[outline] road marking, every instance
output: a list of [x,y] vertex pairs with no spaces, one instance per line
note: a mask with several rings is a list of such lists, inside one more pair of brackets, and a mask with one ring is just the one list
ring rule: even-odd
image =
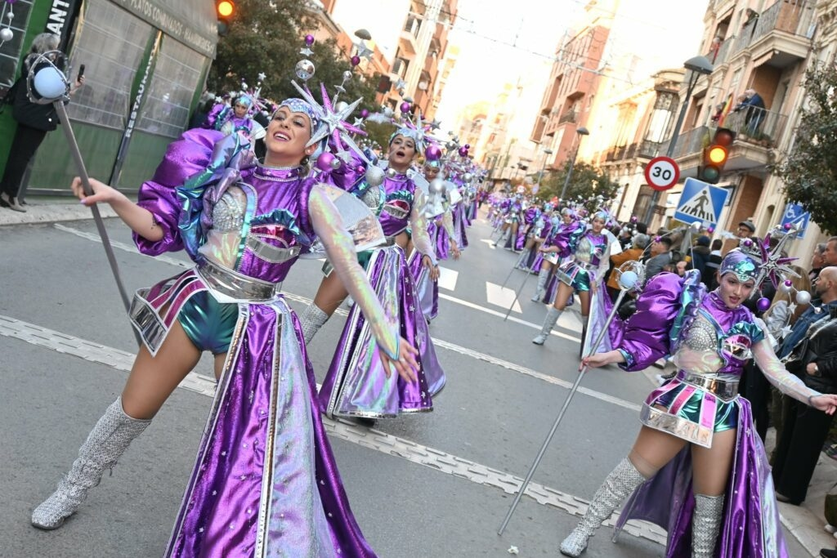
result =
[[[486,281],[486,299],[488,303],[497,306],[507,309],[511,306],[514,313],[522,314],[522,309],[516,299],[516,291],[509,288],[504,288],[499,285]],[[515,304],[512,306],[512,302]]]
[[439,266],[440,275],[438,279],[438,286],[446,290],[455,291],[459,273],[457,271],[441,266]]
[[490,249],[495,250],[496,250],[496,247],[493,241],[488,239],[482,239],[479,241],[486,243],[489,247]]
[[[440,298],[472,309],[498,317],[503,318],[505,314],[470,302],[453,297],[443,293],[439,293]],[[59,224],[55,224],[54,228],[94,242],[102,243],[98,234],[85,232]],[[184,268],[190,268],[194,266],[192,262],[178,259],[165,255],[151,257],[155,260]],[[132,245],[111,241],[112,247],[137,255],[149,257],[142,254]],[[543,325],[530,322],[509,315],[508,321],[520,324],[533,329],[540,330]],[[552,335],[575,342],[580,343],[581,339],[577,337],[553,330]],[[310,300],[285,292],[286,297],[292,300],[305,300],[308,305]]]
[[[342,420],[335,421],[323,416],[324,427],[331,436],[447,474],[461,478],[477,484],[501,490],[507,494],[516,494],[522,484],[522,479],[508,473],[402,438],[374,429],[365,428]],[[33,345],[81,358],[124,372],[130,371],[134,358],[133,354],[8,317],[0,315],[0,335],[24,341]],[[572,515],[580,517],[586,512],[588,501],[537,483],[529,483],[525,494],[540,504],[560,509]],[[666,541],[665,531],[655,525],[631,521],[625,528],[626,533],[663,545]],[[209,397],[214,397],[215,383],[210,379],[195,373],[190,373],[178,387]],[[612,527],[617,516],[605,523]]]

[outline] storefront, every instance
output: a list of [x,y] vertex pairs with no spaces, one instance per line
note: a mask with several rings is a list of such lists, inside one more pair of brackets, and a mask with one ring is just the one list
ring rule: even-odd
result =
[[[9,88],[34,37],[45,30],[62,33],[62,40],[68,45],[73,81],[81,65],[85,66],[85,85],[75,93],[67,109],[90,175],[129,191],[137,189],[142,182],[150,177],[169,143],[186,128],[190,114],[201,94],[217,42],[216,19],[213,0],[179,0],[173,3],[162,0],[16,0],[14,22],[20,24],[13,40],[0,47],[0,88]],[[28,182],[29,194],[65,192],[76,171],[63,134],[58,131],[49,134],[36,155]],[[0,118],[0,159],[4,166],[15,125],[7,110]]]

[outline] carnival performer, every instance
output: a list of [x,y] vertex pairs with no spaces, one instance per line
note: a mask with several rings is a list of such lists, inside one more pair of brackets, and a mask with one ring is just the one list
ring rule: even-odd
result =
[[[401,413],[428,411],[433,409],[432,396],[444,387],[445,376],[436,356],[425,320],[417,303],[415,285],[407,264],[404,251],[408,241],[407,228],[411,228],[413,245],[421,255],[422,263],[434,281],[439,277],[434,248],[427,234],[427,225],[424,217],[425,195],[406,174],[418,150],[422,148],[421,135],[415,128],[404,126],[394,132],[389,142],[388,169],[380,186],[372,186],[366,179],[352,192],[374,208],[387,239],[387,245],[360,255],[370,281],[389,318],[400,325],[400,333],[419,350],[416,379],[408,381],[387,376],[383,367],[385,363],[374,352],[375,340],[358,308],[352,308],[318,397],[321,410],[330,417],[337,416],[371,419],[396,416]],[[308,343],[348,295],[340,280],[331,274],[323,279],[313,302],[305,311],[301,318],[305,338]]]
[[210,129],[220,131],[225,135],[236,133],[244,133],[248,138],[256,124],[252,117],[257,105],[254,96],[246,93],[241,93],[228,104],[224,102],[217,103],[210,111],[205,120],[204,127]]
[[[443,161],[435,157],[431,159],[427,154],[431,152],[432,146],[426,150],[426,160],[423,167],[424,177],[430,186],[424,211],[427,222],[427,232],[439,262],[451,258],[455,260],[461,256],[454,237],[453,224],[448,194],[440,170]],[[438,280],[432,280],[428,269],[422,265],[422,254],[413,248],[411,240],[408,249],[408,263],[415,282],[417,297],[423,315],[428,323],[437,317],[439,294]]]
[[576,212],[572,208],[566,207],[561,210],[560,216],[552,214],[542,233],[542,238],[538,238],[536,242],[537,250],[535,259],[530,267],[531,271],[538,271],[538,280],[535,293],[531,299],[532,302],[542,301],[550,303],[545,297],[549,290],[548,285],[554,277],[553,271],[557,266],[560,260],[559,252],[548,249],[556,246],[556,242],[563,237],[571,235],[579,228],[583,226],[577,218]]
[[505,218],[503,226],[503,235],[500,240],[506,250],[515,251],[516,241],[524,208],[525,210],[523,197],[519,194],[515,194],[506,208],[505,214]]
[[581,304],[581,317],[584,324],[582,338],[586,338],[586,323],[590,308],[590,294],[598,289],[609,266],[609,259],[613,245],[618,242],[605,227],[610,218],[606,211],[599,211],[593,215],[590,223],[579,227],[568,226],[555,236],[551,246],[540,249],[546,253],[557,253],[563,262],[555,272],[559,282],[553,305],[549,309],[541,331],[532,341],[535,345],[543,345],[549,336],[558,319],[563,312],[574,292],[578,293]]
[[584,358],[581,364],[593,368],[617,362],[625,371],[641,370],[670,354],[679,370],[676,377],[651,393],[643,405],[640,418],[643,426],[629,455],[612,471],[593,498],[583,519],[559,547],[564,555],[578,557],[587,547],[589,538],[625,498],[634,493],[620,517],[617,528],[630,519],[649,520],[668,530],[667,557],[720,558],[787,558],[770,470],[761,440],[753,428],[749,402],[738,395],[738,383],[744,365],[752,356],[770,382],[785,394],[831,415],[837,407],[837,396],[820,394],[786,371],[773,352],[763,325],[742,304],[757,286],[760,265],[748,254],[736,249],[725,257],[719,269],[720,287],[707,294],[695,269],[682,277],[665,271],[652,279],[637,300],[637,312],[624,324],[613,350]]
[[197,266],[136,294],[129,317],[144,340],[124,390],[96,424],[57,491],[33,511],[32,525],[44,529],[57,529],[81,505],[90,488],[98,484],[105,469],[112,468],[133,439],[141,434],[178,384],[192,370],[205,350],[213,353],[218,387],[194,467],[165,556],[374,556],[352,515],[315,402],[316,384],[298,319],[277,288],[301,253],[317,238],[373,331],[386,374],[391,363],[406,382],[415,381],[415,349],[397,335],[358,264],[353,244],[332,201],[348,194],[307,177],[302,164],[318,146],[307,143],[321,124],[319,112],[300,98],[283,101],[268,126],[265,165],[253,165],[252,152],[239,135],[195,128],[170,145],[152,180],[143,184],[137,204],[103,183],[91,179],[94,194],[85,198],[79,178],[71,186],[85,205],[107,202],[133,231],[138,249],[147,256],[185,249]]

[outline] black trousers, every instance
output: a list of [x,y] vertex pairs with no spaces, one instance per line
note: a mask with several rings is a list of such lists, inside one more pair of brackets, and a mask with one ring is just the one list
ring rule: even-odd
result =
[[791,504],[799,505],[805,500],[809,484],[813,475],[817,462],[831,425],[833,417],[787,396],[785,403],[785,422],[782,434],[779,440],[773,464],[773,477],[776,491],[789,498]]
[[756,431],[763,441],[765,440],[769,422],[769,411],[771,398],[770,383],[752,359],[744,367],[742,376],[739,387],[739,394],[749,400],[751,405],[753,419],[755,424]]
[[11,147],[2,181],[0,185],[0,191],[11,197],[17,197],[27,166],[46,136],[47,132],[19,124]]

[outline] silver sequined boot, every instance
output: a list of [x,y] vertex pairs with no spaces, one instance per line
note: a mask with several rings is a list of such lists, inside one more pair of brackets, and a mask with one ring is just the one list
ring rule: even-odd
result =
[[560,544],[560,552],[567,556],[578,557],[586,550],[588,540],[601,525],[632,492],[646,480],[626,456],[608,476],[594,496],[588,507],[586,514],[578,525],[566,539]]
[[725,497],[724,495],[714,496],[707,496],[699,494],[695,496],[696,503],[693,515],[692,528],[692,558],[713,558],[722,519]]
[[532,302],[537,302],[544,296],[546,285],[548,281],[551,270],[549,269],[541,269],[538,276],[538,281],[535,294],[531,299]]
[[329,316],[312,302],[305,310],[300,317],[305,343],[308,345],[319,330],[328,320]]
[[86,497],[89,489],[98,485],[105,469],[112,468],[131,442],[144,431],[151,421],[134,419],[123,412],[121,397],[108,407],[105,413],[99,420],[80,449],[79,456],[74,462],[68,474],[59,482],[57,490],[45,501],[34,510],[31,520],[32,525],[41,529],[51,530],[60,527],[66,519],[78,509]]
[[550,306],[540,333],[532,340],[532,343],[539,345],[543,345],[549,336],[557,321],[563,312],[563,310],[557,310],[554,306]]

